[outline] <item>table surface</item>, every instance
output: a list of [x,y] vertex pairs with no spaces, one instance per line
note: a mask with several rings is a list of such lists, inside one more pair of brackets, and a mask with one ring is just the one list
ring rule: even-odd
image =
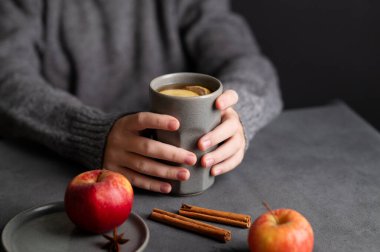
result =
[[[272,208],[292,208],[302,213],[312,224],[315,235],[315,251],[380,251],[380,134],[344,104],[336,104],[331,106],[286,111],[267,127],[258,133],[252,142],[243,163],[231,173],[217,177],[216,182],[212,187],[201,195],[189,197],[176,197],[135,190],[134,211],[144,218],[149,227],[151,237],[146,251],[247,251],[247,229],[225,227],[232,231],[232,240],[226,244],[152,221],[146,218],[154,207],[176,212],[182,203],[186,203],[211,208],[251,214],[254,219],[266,211],[260,203],[264,200],[270,204]],[[0,231],[14,215],[26,209],[51,202],[62,201],[66,185],[71,178],[83,170],[79,165],[64,160],[48,150],[30,143],[10,141],[2,139],[0,143]]]

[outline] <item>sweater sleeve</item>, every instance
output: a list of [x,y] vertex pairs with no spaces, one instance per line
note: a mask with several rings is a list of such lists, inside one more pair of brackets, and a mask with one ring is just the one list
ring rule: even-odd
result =
[[81,163],[88,168],[96,168],[101,166],[103,151],[107,135],[117,115],[106,114],[94,108],[86,106],[73,96],[62,90],[55,88],[43,78],[40,72],[40,62],[39,53],[43,47],[41,27],[41,8],[39,1],[1,0],[0,5],[0,135],[26,138],[40,143],[57,152],[63,156]]
[[201,0],[199,1],[189,1],[187,6],[182,8],[181,19],[181,31],[183,35],[183,41],[190,57],[195,66],[196,70],[216,76],[222,81],[225,89],[234,89],[239,94],[239,102],[235,107],[239,114],[245,130],[247,141],[251,140],[258,130],[267,124],[280,113],[282,106],[282,102],[278,85],[277,76],[275,71],[269,60],[262,55],[252,35],[248,26],[241,17],[230,12],[229,7],[229,2],[226,0]]

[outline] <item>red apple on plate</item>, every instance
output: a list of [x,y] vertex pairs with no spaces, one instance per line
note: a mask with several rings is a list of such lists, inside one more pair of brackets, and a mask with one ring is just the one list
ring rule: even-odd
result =
[[269,211],[258,217],[252,224],[249,232],[248,241],[249,247],[251,252],[310,252],[313,250],[314,238],[312,227],[305,217],[295,210],[289,209],[282,209],[272,210],[268,209]]
[[87,231],[100,234],[110,230],[122,224],[129,216],[132,208],[134,196],[132,186],[125,176],[119,173],[106,170],[91,170],[78,175],[68,184],[65,195],[65,211],[73,223],[80,228]]

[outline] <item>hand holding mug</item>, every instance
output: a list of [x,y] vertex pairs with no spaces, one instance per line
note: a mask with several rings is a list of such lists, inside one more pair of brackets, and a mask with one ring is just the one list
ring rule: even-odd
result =
[[168,161],[180,164],[194,165],[197,159],[194,153],[171,145],[160,142],[141,136],[141,131],[148,129],[158,129],[166,131],[177,131],[180,125],[178,120],[172,116],[157,114],[149,112],[143,112],[125,116],[117,120],[111,130],[108,136],[104,154],[103,163],[104,168],[122,173],[128,178],[132,185],[144,189],[164,193],[169,193],[172,189],[171,184],[162,180],[165,179],[183,181],[188,180],[190,176],[188,169],[180,166],[172,166],[156,160],[157,159]]
[[233,90],[226,90],[223,94],[218,97],[215,103],[217,109],[220,109],[222,118],[221,122],[215,129],[201,137],[198,142],[198,146],[200,150],[204,151],[219,144],[218,148],[204,155],[201,159],[201,163],[203,167],[212,167],[211,171],[211,175],[216,176],[230,171],[238,166],[243,159],[245,151],[246,142],[242,125],[237,112],[232,108],[238,101],[238,94]]

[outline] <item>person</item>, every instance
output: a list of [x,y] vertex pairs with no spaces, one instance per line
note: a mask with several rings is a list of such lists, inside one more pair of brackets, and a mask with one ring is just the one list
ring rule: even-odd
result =
[[[162,179],[187,180],[190,174],[183,164],[193,165],[197,161],[194,153],[144,137],[141,133],[146,129],[178,130],[181,122],[172,116],[149,113],[148,89],[150,80],[162,74],[187,71],[204,73],[220,78],[226,91],[216,99],[216,106],[222,113],[222,122],[216,128],[199,139],[198,144],[202,151],[217,145],[219,147],[198,159],[204,167],[211,167],[211,174],[215,176],[231,171],[241,162],[249,142],[255,134],[281,111],[282,105],[276,74],[270,62],[261,53],[247,25],[242,18],[230,11],[229,2],[225,0],[183,0],[179,1],[117,0],[56,1],[38,0],[1,0],[0,5],[0,127],[2,136],[26,138],[44,145],[65,157],[76,161],[90,169],[101,167],[120,172],[126,176],[135,187],[165,193],[171,192],[171,185]],[[157,160],[176,162],[179,166],[170,166]]]

